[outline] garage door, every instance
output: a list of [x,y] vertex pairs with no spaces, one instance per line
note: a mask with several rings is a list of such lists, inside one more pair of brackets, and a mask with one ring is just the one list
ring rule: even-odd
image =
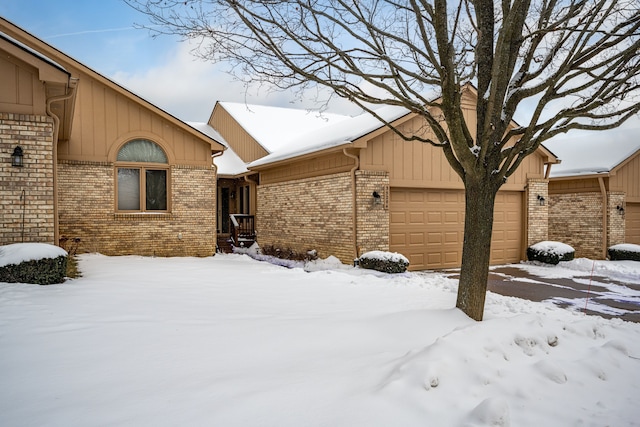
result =
[[[464,225],[464,191],[456,190],[392,189],[390,201],[390,250],[404,254],[410,261],[410,268],[414,270],[445,268],[453,268],[461,266]],[[522,244],[522,195],[518,192],[500,192],[497,198],[492,245],[491,264],[519,262]]]
[[640,203],[627,203],[625,210],[625,243],[640,244]]

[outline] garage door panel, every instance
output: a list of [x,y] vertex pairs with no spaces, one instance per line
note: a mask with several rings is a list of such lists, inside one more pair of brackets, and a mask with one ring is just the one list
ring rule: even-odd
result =
[[640,203],[627,203],[625,209],[625,242],[633,244],[640,244]]
[[[391,229],[390,250],[404,254],[411,262],[410,268],[414,269],[459,267],[462,259],[462,244],[464,236],[464,192],[459,190],[391,189],[390,224]],[[522,192],[503,192],[498,194],[494,220],[494,233],[492,237],[492,247],[491,260],[493,264],[519,261],[521,256],[522,234]]]

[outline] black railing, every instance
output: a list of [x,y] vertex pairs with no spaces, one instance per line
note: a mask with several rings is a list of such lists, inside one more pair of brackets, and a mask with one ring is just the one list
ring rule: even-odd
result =
[[254,215],[240,214],[230,214],[231,224],[231,237],[233,245],[238,247],[243,246],[250,246],[256,241],[255,220]]

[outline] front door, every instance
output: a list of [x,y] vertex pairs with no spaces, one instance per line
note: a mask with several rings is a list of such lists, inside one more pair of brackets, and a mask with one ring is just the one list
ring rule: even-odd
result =
[[219,202],[220,210],[220,218],[218,218],[219,222],[221,225],[221,233],[229,233],[229,224],[230,220],[229,216],[230,212],[229,207],[230,209],[230,188],[220,188],[220,198]]

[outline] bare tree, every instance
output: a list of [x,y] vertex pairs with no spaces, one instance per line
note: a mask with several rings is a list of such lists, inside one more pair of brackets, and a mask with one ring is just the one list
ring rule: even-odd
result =
[[[450,164],[464,182],[466,197],[464,244],[457,306],[473,319],[482,320],[489,266],[494,204],[497,191],[518,166],[547,139],[573,129],[601,130],[615,128],[639,111],[640,39],[640,4],[638,0],[465,0],[434,0],[124,0],[148,16],[157,33],[176,34],[199,43],[196,53],[209,61],[229,61],[237,78],[268,83],[278,88],[303,90],[311,86],[329,87],[331,94],[346,98],[373,114],[377,105],[397,105],[423,117],[433,129],[434,139],[392,129],[405,140],[419,140],[441,148]],[[466,83],[473,83],[478,90],[477,129],[470,129],[462,116],[461,90]],[[531,108],[528,122],[514,127],[512,120],[518,108]]]

